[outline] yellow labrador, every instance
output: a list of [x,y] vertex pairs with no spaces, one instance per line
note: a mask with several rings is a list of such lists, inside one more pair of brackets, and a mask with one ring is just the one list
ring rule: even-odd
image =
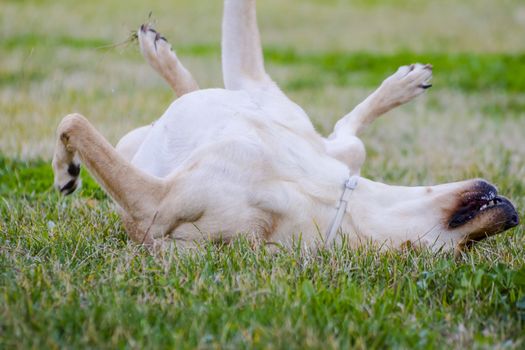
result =
[[152,67],[165,78],[179,97],[154,124],[129,132],[114,149],[82,115],[67,115],[58,126],[56,148],[53,161],[56,187],[65,195],[77,189],[80,160],[116,203],[129,235],[134,241],[155,247],[190,246],[202,240],[227,240],[243,235],[286,245],[299,238],[304,246],[314,249],[322,244],[339,244],[345,235],[352,246],[373,242],[389,248],[398,248],[406,243],[435,249],[460,250],[474,242],[518,225],[518,216],[511,202],[498,194],[496,188],[484,180],[476,179],[428,187],[409,187],[391,186],[360,177],[359,172],[365,158],[364,146],[358,136],[372,121],[385,112],[414,98],[431,86],[432,66],[417,64],[402,67],[382,83],[378,89],[335,125],[333,133],[326,139],[318,134],[303,109],[287,98],[265,71],[255,13],[255,0],[226,0],[223,19],[222,64],[225,89],[199,89],[191,74],[180,62],[167,41],[146,24],[138,30],[141,51]]

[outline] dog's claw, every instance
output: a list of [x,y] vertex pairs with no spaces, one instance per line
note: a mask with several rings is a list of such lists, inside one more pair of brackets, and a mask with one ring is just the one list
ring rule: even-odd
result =
[[156,52],[157,50],[157,41],[162,40],[166,42],[167,43],[168,42],[166,38],[164,37],[158,32],[148,24],[143,24],[140,26],[140,30],[143,34],[144,33],[150,32],[155,34],[154,40],[153,41],[153,45],[155,49]]
[[422,84],[418,87],[425,89],[428,89],[432,87],[432,84]]

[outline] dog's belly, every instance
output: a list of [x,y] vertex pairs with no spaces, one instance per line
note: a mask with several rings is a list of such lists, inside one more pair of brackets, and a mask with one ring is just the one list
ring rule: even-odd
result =
[[143,171],[158,177],[165,177],[170,174],[192,156],[194,152],[207,146],[235,139],[245,139],[247,144],[258,144],[265,145],[272,142],[276,145],[272,139],[280,137],[276,133],[291,134],[296,137],[308,139],[307,143],[318,142],[317,147],[321,147],[320,138],[315,132],[306,115],[291,102],[283,99],[265,96],[253,96],[244,91],[234,91],[218,89],[201,90],[185,95],[174,102],[159,120],[155,122],[149,133],[133,158],[132,163]]
[[[194,192],[186,197],[189,201],[207,203],[201,218],[188,222],[180,223],[169,235],[175,239],[183,241],[195,237],[203,236],[213,239],[227,240],[239,234],[246,234],[262,239],[283,242],[301,234],[303,242],[319,238],[319,226],[323,229],[327,224],[317,219],[319,209],[311,203],[328,203],[331,208],[337,204],[331,197],[325,198],[328,194],[339,191],[348,173],[348,168],[326,154],[321,138],[313,129],[310,122],[302,120],[304,116],[288,101],[289,105],[278,99],[265,105],[265,98],[257,99],[243,91],[205,90],[186,95],[173,103],[166,112],[154,125],[132,161],[135,166],[152,175],[174,181],[181,176],[190,180],[182,187]],[[291,113],[284,119],[278,112]],[[201,198],[197,193],[206,193]]]

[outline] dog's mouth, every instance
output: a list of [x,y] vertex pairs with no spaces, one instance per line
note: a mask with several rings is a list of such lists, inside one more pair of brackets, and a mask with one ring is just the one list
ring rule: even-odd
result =
[[460,194],[460,197],[457,209],[452,214],[448,222],[448,228],[453,229],[465,228],[467,233],[465,239],[459,244],[463,247],[469,247],[476,242],[514,227],[519,224],[519,217],[513,204],[505,197],[498,195],[497,189],[492,185],[484,181],[479,181],[470,189]]

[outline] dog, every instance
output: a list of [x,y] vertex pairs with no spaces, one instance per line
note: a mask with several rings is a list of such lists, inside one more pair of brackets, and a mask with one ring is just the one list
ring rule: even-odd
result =
[[256,17],[255,0],[225,0],[222,30],[222,67],[225,89],[200,89],[191,74],[182,64],[166,39],[147,24],[137,30],[141,52],[152,67],[168,82],[178,96],[156,123],[133,130],[122,138],[115,148],[80,114],[71,114],[62,119],[57,129],[57,140],[52,163],[55,187],[66,196],[79,186],[80,162],[84,165],[115,203],[130,239],[155,249],[192,247],[206,240],[225,242],[241,236],[288,246],[300,240],[302,247],[314,250],[322,246],[345,244],[355,247],[370,243],[389,249],[397,249],[407,245],[460,252],[478,241],[518,225],[518,215],[512,203],[498,193],[493,184],[481,179],[430,186],[411,187],[391,186],[369,180],[359,175],[365,158],[365,148],[358,136],[379,116],[425,92],[431,85],[432,65],[414,64],[401,67],[353,110],[337,122],[332,133],[326,139],[317,133],[304,110],[287,97],[265,71]]

